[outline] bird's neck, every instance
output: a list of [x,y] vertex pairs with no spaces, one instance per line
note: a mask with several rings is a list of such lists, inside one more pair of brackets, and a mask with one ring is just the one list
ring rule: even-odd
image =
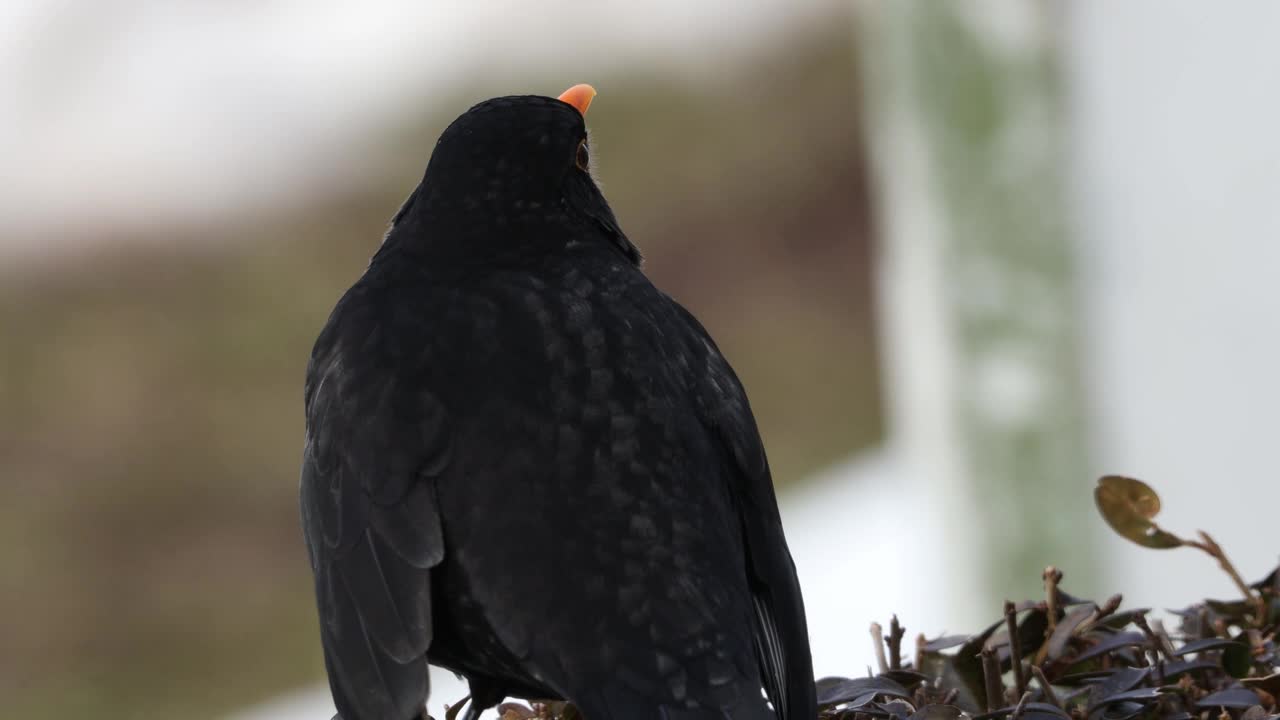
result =
[[422,259],[433,264],[531,266],[538,265],[576,246],[594,245],[617,252],[631,264],[640,265],[640,252],[617,227],[611,216],[604,219],[566,209],[537,215],[515,213],[510,214],[461,211],[455,207],[440,213],[425,203],[419,203],[411,196],[394,219],[375,258],[394,254]]

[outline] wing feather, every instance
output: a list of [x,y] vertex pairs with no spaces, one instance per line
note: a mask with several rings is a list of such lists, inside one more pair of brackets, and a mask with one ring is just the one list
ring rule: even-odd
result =
[[445,557],[441,523],[434,490],[437,477],[447,470],[450,444],[444,409],[428,393],[402,391],[403,377],[385,369],[396,366],[382,356],[377,326],[345,315],[342,302],[315,346],[306,386],[307,429],[300,494],[302,521],[315,577],[323,647],[335,703],[345,720],[417,717],[429,691],[426,656],[433,634],[431,615],[431,570]]
[[806,619],[797,574],[786,543],[764,448],[742,384],[698,320],[673,301],[701,344],[701,354],[705,362],[699,381],[699,397],[705,421],[723,446],[734,483],[731,491],[743,533],[754,613],[753,636],[765,690],[781,720],[811,720],[817,716],[815,690]]

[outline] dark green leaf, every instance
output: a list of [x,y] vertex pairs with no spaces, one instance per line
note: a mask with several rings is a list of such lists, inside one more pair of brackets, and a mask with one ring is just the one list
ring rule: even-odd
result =
[[1020,643],[1020,652],[1023,657],[1027,657],[1036,651],[1044,641],[1048,626],[1048,620],[1047,611],[1042,608],[1031,610],[1018,625],[1018,632]]
[[909,689],[921,682],[929,680],[929,676],[913,670],[905,669],[899,669],[897,670],[889,670],[880,674],[880,677],[888,678],[900,684],[905,688]]
[[1111,615],[1105,618],[1101,621],[1102,625],[1118,630],[1129,624],[1136,616],[1143,615],[1150,612],[1150,608],[1137,608],[1118,612]]
[[1072,708],[1079,706],[1082,710],[1087,704],[1087,697],[1092,688],[1086,686],[1073,689],[1065,694],[1060,696],[1060,701],[1064,708]]
[[1205,709],[1215,709],[1221,707],[1233,709],[1244,709],[1260,703],[1260,698],[1254,691],[1242,687],[1226,689],[1209,695],[1196,702],[1197,707]]
[[1273,593],[1280,594],[1280,566],[1270,572],[1267,576],[1251,585],[1252,589],[1263,591],[1269,590]]
[[970,637],[964,644],[957,653],[957,658],[967,658],[972,659],[975,663],[978,662],[976,658],[995,631],[1005,625],[1005,621],[1002,619],[989,626],[979,634]]
[[1181,660],[1163,664],[1161,669],[1165,680],[1169,681],[1177,678],[1178,676],[1192,672],[1211,670],[1219,670],[1219,664],[1206,660]]
[[1096,606],[1090,605],[1082,605],[1074,608],[1059,621],[1048,641],[1047,658],[1051,660],[1055,660],[1063,656],[1068,646],[1068,642],[1074,635],[1076,629],[1096,611]]
[[1120,702],[1102,705],[1093,710],[1089,715],[1090,720],[1129,720],[1145,713],[1148,707],[1143,703],[1131,702]]
[[[848,708],[853,709],[864,710],[870,706],[883,711],[878,704],[874,702],[878,694],[876,691],[870,691],[856,697],[847,703]],[[885,710],[884,715],[889,714]]]
[[[1029,702],[1024,706],[1021,718],[1038,718],[1042,720],[1059,720],[1071,717],[1066,712],[1051,704],[1040,702]],[[973,720],[996,720],[1009,716],[1016,710],[1016,706],[1006,706],[988,712],[973,716]]]
[[1054,685],[1074,686],[1095,681],[1112,675],[1117,671],[1110,669],[1099,669],[1072,673],[1061,676],[1053,681]]
[[1247,614],[1253,613],[1256,607],[1253,602],[1242,600],[1225,601],[1206,599],[1204,604],[1214,612],[1230,620],[1238,622],[1243,620]]
[[[1018,624],[1019,650],[1024,659],[1035,652],[1043,641],[1048,622],[1046,610],[1042,607],[1033,607]],[[998,655],[1004,669],[1008,669],[1011,656],[1009,649],[1009,640],[1007,631],[1002,629],[987,640],[986,646],[998,651]]]
[[1032,713],[1037,713],[1043,715],[1059,718],[1070,718],[1070,715],[1060,708],[1052,704],[1041,702],[1028,702],[1024,708],[1025,712],[1022,717],[1027,717]]
[[966,635],[951,635],[949,636],[943,636],[926,642],[922,648],[927,652],[939,652],[962,644],[970,637]]
[[911,699],[910,693],[900,684],[890,679],[882,677],[870,677],[866,678],[824,678],[815,684],[819,706],[831,706],[849,702],[868,694]]
[[1234,645],[1240,645],[1240,643],[1223,638],[1209,638],[1201,640],[1197,640],[1189,642],[1176,649],[1175,655],[1180,656],[1212,650],[1227,648]]
[[960,648],[950,662],[946,669],[958,676],[964,689],[961,700],[957,702],[962,708],[972,711],[985,706],[985,690],[979,653],[995,631],[1006,624],[1003,619],[990,625],[980,633],[969,638]]
[[953,705],[931,704],[921,708],[910,716],[909,720],[958,720],[962,714],[962,709]]
[[1146,643],[1146,637],[1140,632],[1121,632],[1106,636],[1091,647],[1081,653],[1072,660],[1073,663],[1078,663],[1123,647],[1141,646]]
[[1242,643],[1234,643],[1225,648],[1222,655],[1222,666],[1233,678],[1244,678],[1250,674],[1252,663],[1249,647]]
[[1096,703],[1097,705],[1108,704],[1117,702],[1136,701],[1140,702],[1154,700],[1158,698],[1164,691],[1160,688],[1154,687],[1142,687],[1113,694],[1103,698]]
[[1089,706],[1095,706],[1107,701],[1111,697],[1130,690],[1142,683],[1151,672],[1151,668],[1124,668],[1115,671],[1105,679],[1094,685],[1090,694],[1093,699]]
[[834,676],[826,676],[815,681],[815,689],[819,697],[825,691],[850,680],[849,678]]
[[984,707],[983,694],[983,680],[980,664],[976,658],[965,658],[958,654],[922,653],[920,671],[932,678],[937,678],[943,688],[957,689],[959,693],[954,703],[966,712],[973,713]]

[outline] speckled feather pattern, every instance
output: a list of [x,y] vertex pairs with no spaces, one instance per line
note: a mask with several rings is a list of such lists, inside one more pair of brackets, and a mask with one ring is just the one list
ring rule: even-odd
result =
[[583,120],[568,106],[548,98],[516,97],[485,102],[464,115],[442,136],[422,184],[410,197],[364,277],[340,300],[316,344],[308,371],[301,499],[304,529],[315,575],[326,664],[338,709],[344,720],[409,720],[427,697],[425,661],[464,674],[486,704],[507,695],[573,699],[591,720],[614,718],[771,718],[761,687],[791,720],[815,715],[803,607],[778,515],[763,450],[741,385],[700,324],[642,275],[639,259],[589,175],[573,166]]

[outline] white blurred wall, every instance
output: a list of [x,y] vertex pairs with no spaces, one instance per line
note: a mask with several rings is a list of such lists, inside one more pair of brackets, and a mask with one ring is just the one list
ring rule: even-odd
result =
[[[1261,0],[1228,2],[1079,0],[1066,4],[1066,43],[1080,256],[1094,472],[1131,474],[1150,482],[1162,496],[1164,508],[1158,522],[1183,536],[1201,527],[1216,536],[1247,580],[1259,579],[1280,557],[1280,454],[1276,450],[1280,433],[1280,90],[1280,4]],[[1229,599],[1237,592],[1212,561],[1193,550],[1151,551],[1108,537],[1107,552],[1116,558],[1114,584],[1133,603],[1169,607],[1197,600],[1206,589]]]

